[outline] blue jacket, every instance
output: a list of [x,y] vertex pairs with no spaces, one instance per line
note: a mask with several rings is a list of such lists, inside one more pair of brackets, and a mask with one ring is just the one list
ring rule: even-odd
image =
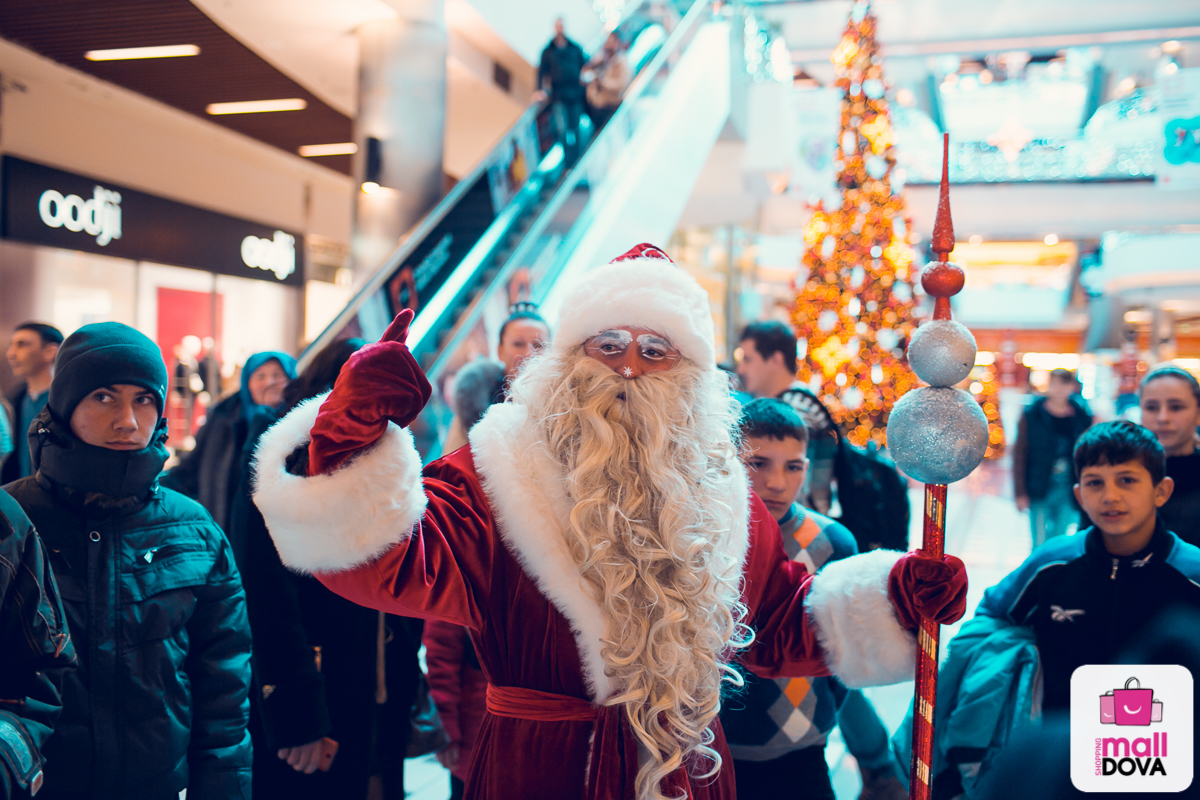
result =
[[[958,634],[950,643],[946,660],[939,670],[938,695],[935,716],[935,740],[932,769],[935,797],[951,796],[963,792],[968,798],[974,796],[993,759],[1003,750],[1015,732],[1041,715],[1041,684],[1038,654],[1032,630],[990,617],[977,615],[962,626]],[[905,773],[911,764],[912,706],[892,741],[893,750]]]
[[1045,685],[1044,705],[1048,711],[1069,709],[1070,677],[1077,667],[1087,664],[1109,664],[1138,634],[1144,626],[1168,607],[1181,604],[1200,610],[1200,549],[1185,543],[1160,523],[1149,544],[1139,553],[1117,558],[1106,551],[1099,529],[1091,528],[1073,536],[1057,537],[1034,551],[1023,565],[985,593],[976,613],[1033,630],[1041,659]]

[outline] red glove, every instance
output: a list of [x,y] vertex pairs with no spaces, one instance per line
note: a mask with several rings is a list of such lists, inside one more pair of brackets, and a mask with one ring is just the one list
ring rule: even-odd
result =
[[307,471],[310,476],[331,473],[352,455],[371,446],[386,432],[389,421],[406,428],[420,412],[431,395],[431,386],[405,343],[409,326],[414,317],[414,311],[406,309],[398,314],[379,341],[364,347],[352,355],[341,370],[333,389],[322,405],[312,428]]
[[896,562],[889,573],[888,588],[889,597],[903,627],[915,631],[919,626],[921,617],[926,617],[942,625],[953,623],[965,614],[968,581],[965,566],[961,560],[951,555],[945,555],[939,560],[921,550],[907,553]]

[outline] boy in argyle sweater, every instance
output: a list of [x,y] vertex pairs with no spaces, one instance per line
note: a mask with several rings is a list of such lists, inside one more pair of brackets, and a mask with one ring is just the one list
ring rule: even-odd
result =
[[[746,672],[746,690],[725,701],[720,716],[734,760],[738,797],[777,797],[834,798],[825,757],[826,734],[838,723],[839,710],[851,695],[877,724],[853,726],[865,735],[853,736],[846,730],[847,745],[864,766],[864,796],[890,797],[889,788],[903,793],[887,758],[886,734],[866,699],[831,677],[765,679]],[[741,424],[744,443],[741,456],[753,488],[779,525],[785,552],[792,560],[804,563],[809,572],[816,573],[827,563],[857,553],[855,537],[841,524],[795,502],[806,480],[808,435],[802,418],[792,406],[777,399],[759,398],[744,406]],[[880,781],[870,780],[868,762],[880,762]],[[886,784],[868,788],[869,783]]]

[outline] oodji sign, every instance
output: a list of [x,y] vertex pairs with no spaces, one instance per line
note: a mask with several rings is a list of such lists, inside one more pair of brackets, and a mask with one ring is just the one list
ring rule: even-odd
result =
[[0,163],[2,186],[0,193],[0,236],[9,240],[179,266],[295,286],[303,285],[303,250],[301,237],[296,233],[190,206],[114,184],[5,155]]

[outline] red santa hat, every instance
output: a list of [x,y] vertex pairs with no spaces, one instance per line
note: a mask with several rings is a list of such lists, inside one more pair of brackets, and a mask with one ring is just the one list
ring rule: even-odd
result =
[[647,328],[667,338],[687,358],[704,367],[715,365],[714,327],[708,294],[689,273],[673,263],[662,249],[649,244],[641,244],[606,265],[588,272],[565,293],[560,306],[561,311],[553,343],[555,351],[565,352],[603,331],[624,326]]

